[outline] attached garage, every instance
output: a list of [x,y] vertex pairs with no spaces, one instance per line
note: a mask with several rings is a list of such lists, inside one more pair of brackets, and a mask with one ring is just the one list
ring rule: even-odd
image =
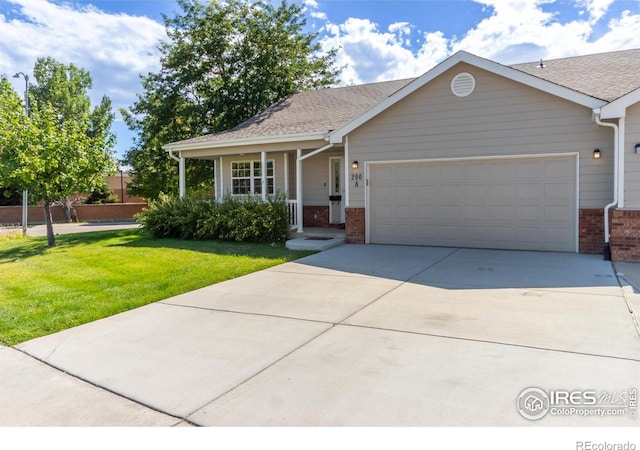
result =
[[539,156],[453,159],[410,162],[369,163],[368,210],[368,242],[379,244],[416,245],[576,252],[577,248],[578,184],[577,154]]

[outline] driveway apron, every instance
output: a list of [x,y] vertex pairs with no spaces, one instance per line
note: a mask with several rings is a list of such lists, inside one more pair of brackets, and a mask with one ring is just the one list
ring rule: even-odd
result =
[[523,389],[534,386],[544,389],[591,389],[604,392],[627,392],[640,384],[640,341],[611,265],[595,256],[560,253],[519,252],[418,247],[345,245],[292,262],[149,305],[129,312],[24,343],[19,349],[60,369],[138,403],[198,425],[252,426],[271,425],[556,425],[639,425],[629,417],[547,416],[537,421],[528,421],[517,412],[516,401]]

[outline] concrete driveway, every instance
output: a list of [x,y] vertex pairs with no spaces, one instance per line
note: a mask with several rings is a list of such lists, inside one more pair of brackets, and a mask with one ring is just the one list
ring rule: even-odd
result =
[[[517,410],[518,397],[526,388],[537,387],[544,391],[596,392],[607,408],[640,387],[640,338],[611,265],[597,256],[569,254],[413,247],[345,245],[328,251],[19,345],[17,349],[0,348],[0,389],[12,389],[14,402],[0,404],[0,425],[120,424],[117,412],[125,409],[128,423],[146,425],[191,424],[217,426],[362,426],[473,426],[524,425],[638,426],[637,410],[626,409],[623,416],[548,415],[537,421],[526,420]],[[50,390],[49,402],[57,401],[53,377],[69,377],[51,367],[73,375],[74,386],[65,391],[77,415],[56,416],[41,399],[14,393],[31,389],[39,396]],[[20,380],[20,372],[35,363],[46,373],[41,379]],[[102,417],[94,405],[103,400],[108,407]],[[13,363],[14,371],[6,374],[7,360]]]

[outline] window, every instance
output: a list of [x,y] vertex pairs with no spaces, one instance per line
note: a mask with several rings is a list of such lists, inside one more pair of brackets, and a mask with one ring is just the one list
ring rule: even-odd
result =
[[[237,195],[246,195],[251,193],[261,195],[262,193],[262,178],[261,161],[244,161],[240,162],[232,162],[232,194]],[[267,163],[267,194],[275,194],[274,171],[274,161],[270,159]]]

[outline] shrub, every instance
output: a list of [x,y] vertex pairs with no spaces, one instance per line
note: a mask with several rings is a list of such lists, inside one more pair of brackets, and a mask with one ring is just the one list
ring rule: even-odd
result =
[[119,199],[117,195],[113,192],[109,186],[106,183],[92,189],[90,194],[83,203],[88,204],[95,204],[116,203]]
[[186,239],[208,239],[250,242],[283,242],[286,238],[288,223],[286,199],[281,193],[265,201],[258,197],[250,196],[243,198],[227,196],[221,202],[207,201],[188,198],[177,198],[161,194],[157,200],[150,202],[149,207],[135,217],[142,225],[142,227],[156,237],[176,237]]

